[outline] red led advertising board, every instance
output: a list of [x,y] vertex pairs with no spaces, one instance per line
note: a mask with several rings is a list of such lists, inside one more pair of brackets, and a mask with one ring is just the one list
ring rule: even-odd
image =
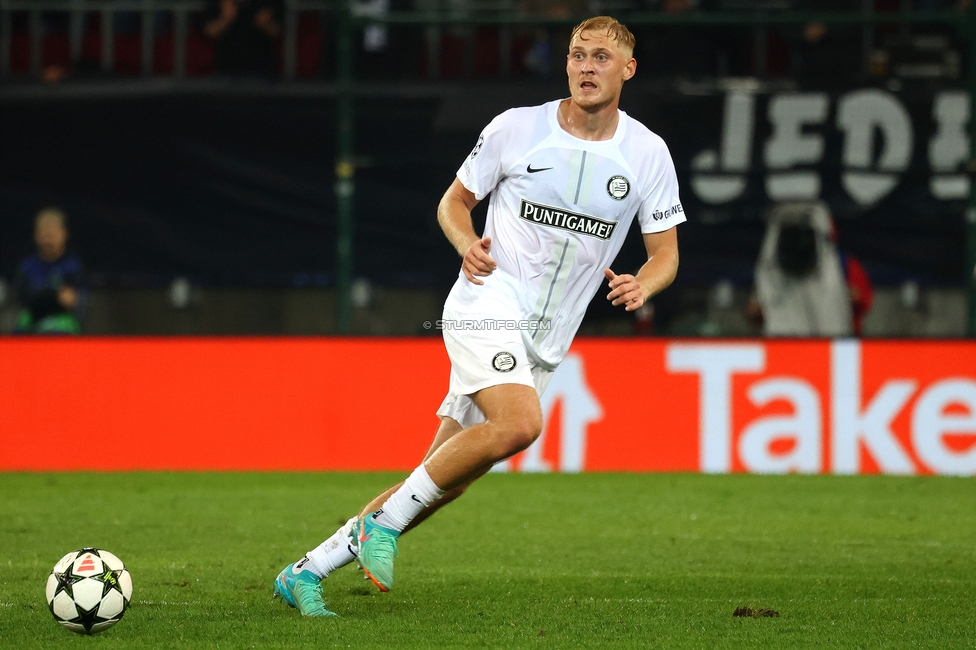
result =
[[[437,427],[435,412],[448,386],[449,361],[440,339],[184,338],[10,338],[0,341],[0,470],[409,470],[419,462]],[[766,340],[579,339],[557,372],[542,399],[546,422],[544,434],[534,446],[497,468],[510,471],[642,471],[976,475],[976,345],[969,342]]]

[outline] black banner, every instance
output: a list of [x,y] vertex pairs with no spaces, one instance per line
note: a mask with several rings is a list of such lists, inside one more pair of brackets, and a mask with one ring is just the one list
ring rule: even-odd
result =
[[[33,98],[0,97],[0,272],[7,276],[31,245],[31,218],[42,205],[56,204],[68,211],[74,244],[99,285],[162,284],[179,274],[204,284],[232,286],[329,285],[334,280],[336,228],[334,191],[335,105],[332,97],[277,91],[257,93],[114,93],[76,97],[39,94]],[[957,89],[918,87],[900,90],[857,88],[842,92],[759,92],[735,88],[720,92],[648,85],[625,88],[622,108],[664,137],[676,163],[688,223],[680,226],[681,260],[678,283],[750,282],[764,227],[761,216],[776,200],[825,199],[834,212],[841,248],[858,256],[878,284],[910,278],[933,284],[959,284],[964,276],[963,211],[969,180],[961,171],[968,150],[969,98]],[[415,92],[414,97],[356,99],[355,273],[387,286],[448,286],[456,276],[459,260],[436,226],[435,206],[487,120],[505,108],[566,95],[560,85]],[[639,236],[631,236],[615,267],[622,272],[638,267],[644,256]]]

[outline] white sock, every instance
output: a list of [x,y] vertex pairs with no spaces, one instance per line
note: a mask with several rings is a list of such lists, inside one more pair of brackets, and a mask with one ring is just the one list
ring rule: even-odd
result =
[[357,557],[356,548],[352,542],[352,537],[355,533],[352,529],[356,518],[352,517],[338,531],[313,550],[307,553],[304,559],[295,564],[295,572],[302,570],[309,570],[322,579],[326,578],[331,572],[350,563]]
[[445,493],[431,479],[424,465],[422,463],[406,480],[402,486],[384,503],[380,510],[373,514],[374,521],[381,526],[402,532],[410,522],[426,507],[441,497]]

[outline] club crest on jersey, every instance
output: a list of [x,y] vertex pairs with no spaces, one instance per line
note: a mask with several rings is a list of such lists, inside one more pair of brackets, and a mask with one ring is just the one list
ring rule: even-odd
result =
[[474,159],[482,148],[485,140],[484,134],[481,134],[475,146],[470,155],[470,159]]
[[623,176],[619,175],[615,175],[610,178],[607,184],[607,191],[611,198],[618,200],[623,200],[629,195],[630,189],[629,181]]
[[495,370],[501,372],[509,372],[515,368],[517,364],[515,357],[510,352],[499,352],[494,357],[492,361],[492,365]]
[[605,241],[610,239],[618,222],[604,220],[588,215],[570,212],[562,209],[535,203],[522,199],[518,218],[543,226],[552,227],[598,238]]

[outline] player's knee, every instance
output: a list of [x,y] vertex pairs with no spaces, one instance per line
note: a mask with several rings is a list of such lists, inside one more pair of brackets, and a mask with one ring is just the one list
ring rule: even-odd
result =
[[509,454],[517,453],[527,448],[541,435],[542,429],[542,420],[541,415],[525,415],[514,420],[507,424],[506,431],[506,437],[509,447]]

